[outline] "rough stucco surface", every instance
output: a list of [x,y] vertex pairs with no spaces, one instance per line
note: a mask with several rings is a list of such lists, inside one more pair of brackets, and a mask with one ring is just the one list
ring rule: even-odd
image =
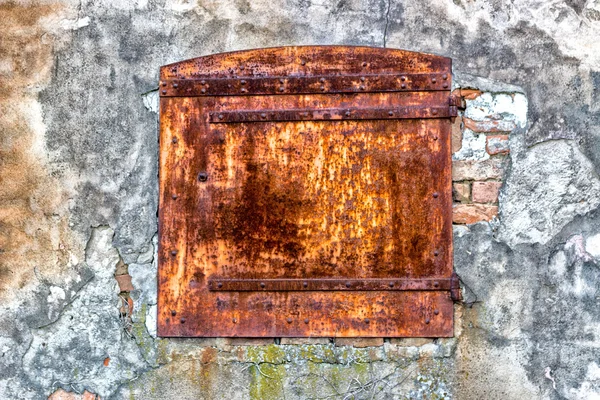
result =
[[[41,399],[61,388],[72,393],[92,392],[104,399],[192,399],[417,398],[500,399],[600,399],[600,40],[600,4],[597,0],[427,1],[189,1],[181,0],[0,1],[0,184],[0,399]],[[455,227],[455,268],[463,280],[466,305],[456,305],[457,333],[455,339],[389,342],[380,347],[356,348],[328,344],[243,346],[229,340],[162,340],[155,337],[157,197],[157,120],[155,96],[159,65],[203,55],[231,50],[294,44],[347,44],[385,46],[452,56],[458,84],[487,92],[471,102],[466,114],[485,109],[514,117],[518,124],[510,136],[510,154],[500,195],[500,217],[491,222]],[[115,270],[120,261],[128,265],[135,290],[130,293],[135,305],[133,315],[122,316]],[[481,139],[465,135],[463,157],[481,159]]]

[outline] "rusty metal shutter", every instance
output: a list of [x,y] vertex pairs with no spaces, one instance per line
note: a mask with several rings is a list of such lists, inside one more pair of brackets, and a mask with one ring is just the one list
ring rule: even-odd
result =
[[447,337],[453,335],[453,300],[458,285],[452,266],[450,117],[457,115],[451,96],[451,60],[440,56],[389,49],[336,46],[313,46],[260,49],[212,55],[163,66],[160,73],[160,165],[158,330],[161,336],[324,337]]

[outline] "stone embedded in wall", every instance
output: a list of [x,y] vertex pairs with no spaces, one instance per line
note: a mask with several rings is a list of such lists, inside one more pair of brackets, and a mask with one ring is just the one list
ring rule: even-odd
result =
[[509,144],[510,146],[509,139],[509,135],[492,135],[486,137],[487,141],[486,146],[487,153],[491,155],[506,154],[510,151]]

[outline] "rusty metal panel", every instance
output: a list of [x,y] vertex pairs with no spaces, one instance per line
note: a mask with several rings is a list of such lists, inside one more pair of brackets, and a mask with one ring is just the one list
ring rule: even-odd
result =
[[448,58],[398,50],[359,47],[315,46],[252,50],[201,57],[161,68],[159,252],[159,336],[319,337],[395,337],[404,336],[445,337],[453,335],[453,298],[458,296],[452,261],[450,117],[456,113],[456,102],[450,98],[451,64]]

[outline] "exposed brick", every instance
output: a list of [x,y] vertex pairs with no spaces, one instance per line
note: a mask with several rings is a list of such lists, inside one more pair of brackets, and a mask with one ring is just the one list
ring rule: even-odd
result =
[[470,182],[457,182],[453,184],[453,197],[456,202],[466,203],[470,202],[471,194]]
[[498,196],[500,188],[502,184],[501,182],[490,181],[488,182],[473,182],[472,187],[472,196],[473,202],[482,203],[496,203],[498,200]]
[[134,304],[133,299],[130,297],[125,297],[121,296],[121,300],[122,306],[121,304],[120,311],[121,315],[126,316],[131,316],[133,312]]
[[383,338],[335,338],[335,346],[351,346],[359,348],[383,346]]
[[107,356],[104,360],[103,364],[105,367],[109,366],[110,360],[109,356],[108,358]]
[[481,95],[483,93],[479,90],[473,89],[460,89],[460,96],[467,100],[471,100],[475,99]]
[[481,181],[491,179],[501,179],[503,172],[503,156],[482,161],[476,160],[469,160],[453,161],[452,166],[452,177],[453,181],[476,180]]
[[453,206],[453,222],[459,224],[471,224],[482,221],[489,221],[498,214],[498,206],[479,204],[457,204]]
[[456,117],[452,125],[452,129],[451,144],[453,154],[459,151],[462,147],[463,132],[462,129],[462,117]]
[[68,392],[63,389],[59,389],[51,394],[48,398],[48,400],[100,400],[100,397],[94,394],[89,392],[86,390],[83,394],[79,394],[71,392]]
[[392,338],[391,340],[390,338],[390,343],[398,346],[409,347],[416,347],[428,344],[433,343],[433,339],[427,338]]
[[509,135],[492,135],[487,137],[486,150],[490,155],[502,154],[506,154],[510,152],[509,145]]
[[132,284],[132,279],[130,275],[128,274],[124,274],[126,275],[118,275],[114,277],[117,281],[121,292],[129,292],[134,290],[134,288]]
[[465,129],[469,129],[475,132],[482,133],[505,132],[511,132],[516,126],[513,121],[503,120],[476,121],[466,117],[463,117],[463,123]]
[[280,345],[310,345],[329,344],[330,342],[329,338],[281,338]]

